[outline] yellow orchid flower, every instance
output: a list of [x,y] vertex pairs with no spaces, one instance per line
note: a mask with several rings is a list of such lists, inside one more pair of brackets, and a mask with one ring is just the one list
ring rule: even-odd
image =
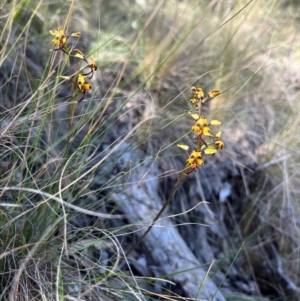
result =
[[204,161],[202,159],[201,151],[194,150],[189,157],[186,162],[187,162],[188,165],[197,165],[195,166],[203,165],[204,163]]
[[81,92],[85,94],[86,92],[92,88],[91,84],[87,82],[84,75],[80,74],[78,76],[77,82],[78,88],[79,88]]
[[95,63],[93,55],[91,57],[91,63],[89,64],[90,68],[94,71],[98,70],[96,69],[98,68],[96,63]]
[[64,29],[58,28],[55,31],[51,30],[50,29],[49,33],[54,36],[52,43],[60,48],[63,48],[67,41],[67,37],[63,30]]
[[204,99],[204,93],[202,89],[198,87],[192,87],[191,89],[194,94],[194,98],[202,100]]

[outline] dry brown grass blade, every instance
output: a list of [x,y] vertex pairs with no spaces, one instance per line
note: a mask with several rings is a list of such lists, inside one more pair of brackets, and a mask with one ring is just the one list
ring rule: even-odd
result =
[[103,116],[107,109],[116,92],[117,89],[124,75],[124,73],[127,67],[130,62],[136,48],[144,32],[151,23],[153,19],[158,13],[163,4],[164,4],[165,0],[160,0],[159,2],[154,9],[151,14],[147,19],[141,31],[139,32],[137,37],[133,43],[128,57],[122,68],[114,87],[111,95],[101,113],[97,119],[94,123],[90,128],[86,136],[87,137],[91,135],[91,134],[102,120]]

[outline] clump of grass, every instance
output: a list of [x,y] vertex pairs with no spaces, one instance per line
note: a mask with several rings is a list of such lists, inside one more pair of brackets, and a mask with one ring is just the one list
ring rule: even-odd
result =
[[[89,5],[72,1],[70,5],[51,4],[46,1],[4,2],[0,41],[1,90],[0,117],[0,169],[1,205],[0,220],[1,258],[0,300],[34,300],[46,295],[49,300],[80,298],[100,299],[103,295],[122,299],[127,296],[138,299],[145,281],[152,288],[156,286],[146,275],[144,283],[139,283],[133,271],[124,274],[115,265],[132,244],[128,234],[136,225],[128,224],[111,195],[148,161],[160,162],[162,195],[167,196],[182,165],[182,156],[173,149],[180,138],[187,145],[187,135],[191,130],[188,122],[183,122],[189,100],[188,87],[199,83],[205,92],[216,86],[223,92],[201,110],[202,90],[194,87],[192,104],[199,103],[198,112],[190,115],[195,119],[196,147],[188,156],[183,175],[189,174],[190,182],[180,187],[170,210],[178,212],[177,221],[185,224],[186,237],[194,237],[203,222],[215,222],[209,209],[200,221],[204,208],[193,214],[182,215],[191,202],[205,199],[211,201],[210,210],[217,212],[227,239],[206,227],[201,242],[188,241],[195,253],[205,257],[200,248],[207,242],[203,237],[218,237],[211,244],[215,250],[223,249],[212,258],[221,257],[218,272],[231,276],[231,260],[241,262],[242,273],[263,289],[266,278],[275,288],[281,285],[259,272],[262,262],[270,263],[280,251],[283,265],[283,275],[297,285],[298,262],[299,172],[297,130],[299,126],[299,78],[298,69],[299,59],[296,8],[288,5],[282,14],[284,2],[214,1],[206,4],[195,1],[180,2],[176,5],[171,1],[128,3],[130,10],[114,1]],[[206,142],[210,120],[219,120],[223,122],[226,149],[203,165],[202,153],[213,154],[222,144],[219,133],[213,135],[212,140]],[[258,294],[294,294],[287,288],[262,291]],[[145,150],[144,159],[134,159],[128,154],[136,149]],[[80,39],[68,37],[65,32],[86,32]],[[58,27],[51,38],[48,31]],[[51,39],[56,48],[49,51]],[[242,252],[235,246],[242,244]],[[94,52],[95,62],[89,54]]]

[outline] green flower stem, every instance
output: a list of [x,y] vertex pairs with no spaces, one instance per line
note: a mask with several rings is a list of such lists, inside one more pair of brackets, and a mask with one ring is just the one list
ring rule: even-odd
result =
[[135,249],[136,249],[150,231],[157,221],[169,204],[173,198],[178,188],[183,181],[186,175],[188,175],[184,173],[186,172],[182,172],[178,180],[174,186],[168,198],[161,209],[156,216],[150,225],[145,232],[138,240],[129,250],[125,255],[126,257]]

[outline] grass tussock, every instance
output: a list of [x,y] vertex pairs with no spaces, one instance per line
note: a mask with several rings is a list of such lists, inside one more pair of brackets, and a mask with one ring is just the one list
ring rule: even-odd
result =
[[[201,298],[208,278],[212,278],[224,300],[296,300],[300,291],[299,272],[299,217],[300,141],[299,134],[300,60],[299,9],[296,1],[151,1],[91,1],[50,2],[45,0],[22,1],[12,0],[1,4],[0,32],[0,300],[135,300]],[[126,210],[139,192],[143,201],[156,194],[164,202],[176,186],[176,193],[166,213],[207,274],[199,283],[199,295],[190,296],[177,276],[185,275],[186,271],[174,271],[164,274],[146,244],[136,248],[129,258],[123,257],[141,235],[139,230],[152,222],[150,211],[148,224],[144,225],[139,215]],[[222,92],[203,107],[203,114],[210,120],[221,120],[225,147],[214,156],[207,159],[204,166],[196,166],[197,173],[187,173],[187,179],[177,188],[176,182],[188,159],[175,144],[196,145],[191,129],[193,122],[187,111],[197,111],[190,101],[193,86],[202,88],[206,94],[214,88]],[[156,189],[145,194],[141,188],[153,181],[157,181]],[[59,27],[67,37],[66,42],[61,32],[54,32]],[[58,34],[62,42],[52,44]],[[70,35],[81,31],[81,37]],[[90,66],[95,62],[97,70]]]

